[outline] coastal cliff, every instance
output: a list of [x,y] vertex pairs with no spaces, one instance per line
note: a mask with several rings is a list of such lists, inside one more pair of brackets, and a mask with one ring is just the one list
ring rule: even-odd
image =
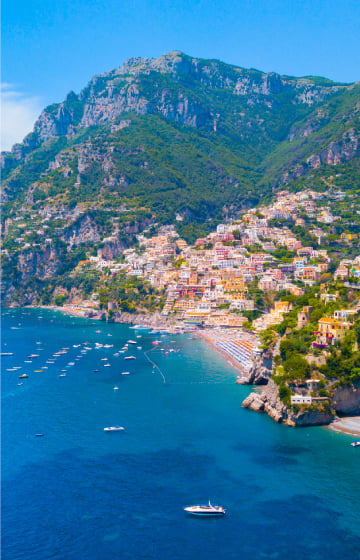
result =
[[306,426],[327,425],[334,421],[336,414],[341,415],[351,414],[354,415],[360,415],[360,383],[358,382],[341,386],[336,389],[332,398],[327,403],[315,403],[311,405],[297,405],[287,406],[280,398],[278,387],[271,378],[266,387],[259,393],[254,391],[243,401],[242,406],[256,412],[264,412],[276,422],[295,427]]

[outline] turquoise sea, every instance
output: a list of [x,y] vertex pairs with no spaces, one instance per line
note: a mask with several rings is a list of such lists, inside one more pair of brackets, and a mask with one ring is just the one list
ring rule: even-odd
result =
[[[4,310],[2,317],[2,352],[14,352],[2,360],[2,560],[86,560],[143,559],[150,560],[225,559],[354,560],[360,558],[360,449],[350,447],[351,437],[316,428],[291,429],[278,425],[267,417],[241,408],[242,399],[249,393],[249,388],[235,385],[236,371],[202,341],[187,335],[151,335],[148,331],[69,317],[47,310]],[[217,519],[190,518],[183,513],[183,506],[209,501],[227,508],[227,516]],[[143,349],[131,345],[130,352],[138,359],[125,361],[124,354],[114,355],[130,337]],[[124,432],[106,433],[102,428],[118,424],[125,426]],[[65,347],[70,349],[51,363],[54,354]],[[159,367],[165,378],[148,361],[144,351]],[[95,342],[115,346],[95,349]],[[30,375],[26,380],[17,377],[24,373]],[[40,355],[28,363],[30,354]]]

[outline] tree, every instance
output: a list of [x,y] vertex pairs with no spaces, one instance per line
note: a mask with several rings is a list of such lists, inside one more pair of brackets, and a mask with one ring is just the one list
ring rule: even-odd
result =
[[307,361],[301,356],[297,354],[294,354],[284,361],[283,366],[286,373],[289,379],[298,380],[305,380],[308,376],[310,372],[310,367]]

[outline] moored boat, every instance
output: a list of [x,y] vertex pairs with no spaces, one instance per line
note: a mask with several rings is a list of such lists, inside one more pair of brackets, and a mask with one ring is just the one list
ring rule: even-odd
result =
[[104,431],[124,431],[125,428],[121,426],[112,426],[110,427],[106,427],[105,426]]
[[226,511],[225,509],[218,505],[212,505],[209,500],[208,505],[197,505],[185,507],[184,510],[185,512],[195,516],[216,517],[225,515]]

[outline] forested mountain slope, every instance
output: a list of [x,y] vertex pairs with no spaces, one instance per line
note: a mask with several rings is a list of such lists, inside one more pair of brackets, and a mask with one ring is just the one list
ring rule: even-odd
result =
[[[116,234],[122,248],[132,242],[132,235],[151,223],[176,223],[178,231],[189,240],[242,209],[256,204],[260,199],[286,184],[297,184],[300,178],[306,179],[316,169],[333,169],[334,165],[341,165],[349,183],[359,179],[358,160],[360,153],[359,132],[360,84],[340,84],[318,77],[297,78],[235,67],[216,60],[196,59],[179,52],[172,52],[155,59],[132,58],[118,68],[94,77],[78,95],[71,91],[63,103],[51,105],[43,111],[30,134],[10,151],[2,155],[3,217],[6,246],[12,248],[10,271],[13,277],[18,267],[18,248],[13,239],[24,238],[32,246],[44,247],[51,242],[61,254],[71,252],[80,244],[98,244],[107,235]],[[32,228],[36,216],[47,221],[47,231]],[[58,274],[56,265],[48,274]]]

